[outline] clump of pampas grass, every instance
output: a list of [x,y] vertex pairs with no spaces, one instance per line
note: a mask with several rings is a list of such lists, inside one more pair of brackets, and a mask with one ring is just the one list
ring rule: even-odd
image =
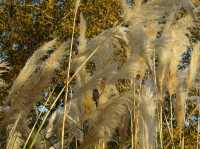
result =
[[120,120],[125,113],[127,113],[128,107],[130,103],[130,99],[126,96],[118,97],[119,96],[109,99],[109,101],[103,104],[97,108],[97,111],[96,111],[91,115],[89,119],[90,123],[90,127],[84,138],[84,142],[81,146],[81,148],[85,148],[98,142],[99,139],[107,139],[115,130],[118,125],[119,127],[120,121]]
[[[55,73],[55,70],[59,68],[61,60],[62,60],[65,53],[65,50],[69,43],[65,43],[59,44],[57,40],[53,40],[51,41],[46,43],[41,47],[37,50],[34,53],[29,59],[14,82],[10,90],[9,94],[7,98],[7,103],[10,107],[9,113],[8,111],[5,115],[9,115],[9,119],[7,116],[6,121],[8,122],[16,116],[21,113],[22,115],[26,116],[29,111],[34,103],[39,100],[40,93],[50,84],[51,80]],[[57,49],[56,47],[57,44]]]
[[[185,34],[188,32],[187,28],[191,26],[193,22],[196,18],[193,4],[188,0],[153,0],[143,3],[139,0],[130,8],[123,0],[121,2],[124,13],[124,21],[111,28],[107,29],[92,39],[87,39],[86,36],[87,25],[82,13],[80,17],[80,33],[78,50],[77,54],[69,57],[70,70],[76,73],[71,78],[67,78],[68,83],[73,91],[72,95],[65,105],[66,111],[61,107],[55,110],[49,119],[46,137],[49,138],[55,134],[60,140],[61,134],[60,127],[64,118],[66,124],[63,128],[69,130],[62,134],[62,147],[64,143],[63,139],[67,139],[67,148],[74,138],[80,142],[80,148],[89,148],[94,146],[101,140],[108,142],[109,139],[120,125],[122,118],[126,116],[127,128],[130,121],[129,112],[134,110],[139,113],[138,117],[133,117],[138,121],[139,127],[135,129],[138,134],[134,136],[139,138],[139,144],[140,148],[154,148],[156,140],[156,111],[157,103],[160,99],[164,100],[164,93],[169,92],[170,96],[176,94],[176,106],[175,106],[177,125],[180,129],[184,127],[185,111],[185,102],[188,92],[186,84],[190,88],[197,77],[199,54],[198,52],[199,46],[194,47],[187,84],[179,75],[180,71],[177,68],[183,52],[191,43]],[[57,39],[47,43],[36,51],[28,61],[13,84],[8,96],[7,101],[9,107],[7,115],[13,115],[8,119],[8,123],[15,123],[18,114],[26,116],[35,102],[39,100],[39,96],[42,90],[50,84],[56,69],[60,68],[60,63],[63,59],[65,51],[69,44],[68,42],[60,43]],[[130,83],[128,89],[123,91],[118,90],[118,86],[120,80],[128,80]],[[177,15],[182,7],[190,14],[177,19]],[[95,88],[99,94],[97,105],[93,99],[93,91]],[[88,72],[87,63],[95,64],[91,74]],[[83,131],[86,121],[88,125],[87,131]],[[69,84],[72,79],[75,79],[75,84]],[[159,110],[158,115],[162,114],[161,106]],[[123,23],[127,24],[126,28]],[[60,142],[56,146],[60,146]],[[137,107],[132,105],[138,105]],[[134,146],[132,141],[132,147]]]

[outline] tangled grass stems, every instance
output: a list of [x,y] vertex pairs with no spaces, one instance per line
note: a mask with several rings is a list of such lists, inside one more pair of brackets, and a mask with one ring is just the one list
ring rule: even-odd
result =
[[56,103],[60,97],[61,95],[64,91],[66,87],[67,86],[64,86],[54,101],[51,106],[49,110],[45,115],[43,120],[38,129],[34,137],[33,136],[33,141],[31,142],[30,149],[32,149],[34,144],[35,144],[36,141],[40,131],[41,131],[41,130],[49,115],[51,111],[56,104]]
[[173,128],[170,128],[170,124],[167,120],[166,114],[165,116],[164,114],[164,118],[167,125],[167,128],[169,132],[171,141],[173,145],[172,148],[175,148],[173,138]]
[[[42,114],[42,112],[40,112],[31,130],[28,137],[27,138],[24,144],[23,149],[26,149],[26,145],[27,146],[30,139],[37,125]],[[44,107],[46,105],[52,96],[54,92],[55,88],[50,92],[50,93],[45,103],[44,102]]]

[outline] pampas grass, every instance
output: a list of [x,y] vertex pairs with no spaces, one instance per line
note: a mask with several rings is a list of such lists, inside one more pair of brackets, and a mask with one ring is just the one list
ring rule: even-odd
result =
[[193,83],[195,80],[198,70],[199,66],[198,67],[200,52],[199,54],[200,45],[199,43],[195,45],[193,51],[191,59],[190,69],[189,71],[188,82],[188,86],[189,88],[192,87]]
[[93,144],[98,142],[99,139],[105,139],[111,135],[115,129],[120,123],[120,118],[127,112],[129,103],[130,100],[124,96],[120,97],[115,97],[106,103],[101,105],[97,110],[97,111],[92,114],[91,117],[90,122],[91,120],[91,125],[85,137],[84,138],[84,142],[81,147],[81,148],[85,148]]
[[[131,130],[131,134],[127,133],[131,137],[131,141],[127,141],[132,148],[163,148],[163,110],[162,106],[165,101],[165,96],[168,92],[170,96],[176,95],[176,102],[174,107],[176,115],[177,127],[184,128],[186,99],[190,88],[194,87],[193,84],[198,77],[199,44],[195,45],[192,56],[189,71],[185,73],[177,68],[181,60],[182,53],[190,46],[193,46],[185,34],[188,33],[188,29],[193,23],[195,16],[193,4],[188,0],[151,0],[144,3],[141,0],[135,1],[135,5],[131,8],[122,1],[121,2],[124,13],[124,20],[112,28],[106,30],[91,39],[86,39],[87,24],[81,12],[80,19],[80,33],[78,51],[77,55],[72,55],[74,46],[73,46],[76,22],[80,1],[77,0],[75,7],[73,33],[70,42],[61,42],[57,39],[48,42],[35,51],[17,77],[11,88],[7,99],[8,109],[5,115],[10,117],[3,120],[2,123],[7,124],[14,123],[19,115],[24,116],[18,121],[25,122],[27,114],[30,110],[35,102],[39,101],[40,93],[51,84],[51,80],[55,75],[56,70],[60,68],[67,48],[70,48],[69,53],[67,69],[66,85],[62,89],[51,105],[32,141],[30,148],[33,147],[39,133],[45,125],[45,121],[48,120],[45,137],[49,140],[54,134],[59,141],[56,144],[57,148],[68,148],[74,139],[77,147],[84,148],[92,148],[95,146],[107,146],[107,144],[118,131],[124,118],[124,130]],[[59,107],[48,117],[51,111],[65,90],[65,94],[64,107]],[[184,8],[189,14],[177,19],[180,8]],[[119,80],[125,80],[132,83],[124,84],[125,90],[119,90]],[[97,105],[92,96],[95,90],[99,93]],[[94,68],[88,68],[88,62],[94,64]],[[158,131],[160,134],[160,143],[156,136]],[[73,92],[69,99],[69,87]],[[7,64],[0,64],[0,67],[7,67]],[[127,27],[123,27],[123,23],[127,23]],[[173,131],[170,131],[170,135],[174,136]],[[5,112],[5,107],[0,109]],[[0,74],[6,71],[0,70]],[[70,78],[70,72],[74,73]],[[173,125],[171,121],[171,129],[173,129]],[[28,145],[26,141],[24,148]],[[73,85],[72,80],[76,80]],[[171,119],[173,117],[171,109]],[[88,71],[92,71],[91,75]],[[87,122],[87,130],[85,127]]]
[[55,73],[55,70],[59,68],[59,63],[63,58],[65,52],[64,52],[67,45],[66,43],[61,44],[56,51],[55,51],[49,55],[48,53],[53,47],[57,43],[56,40],[54,40],[47,43],[36,51],[28,61],[13,84],[7,98],[7,103],[9,103],[9,110],[3,112],[6,115],[1,123],[1,125],[6,125],[14,123],[14,122],[18,116],[19,115],[23,115],[23,118],[25,118],[30,110],[33,104],[38,101],[40,97],[40,93],[51,83],[51,80]]
[[33,55],[28,61],[24,67],[15,81],[12,87],[8,96],[8,99],[11,105],[11,108],[13,112],[21,112],[25,115],[25,112],[29,111],[33,103],[37,101],[42,90],[48,87],[49,83],[50,83],[52,78],[55,73],[55,70],[59,68],[59,63],[63,58],[65,52],[64,51],[67,45],[64,43],[44,61],[42,58],[46,56],[48,56],[48,51],[55,46],[56,42],[57,41],[53,40],[42,47],[37,51],[33,54]]
[[151,149],[153,149],[155,144],[156,129],[155,114],[156,107],[155,100],[155,91],[152,91],[153,87],[152,86],[152,82],[147,80],[143,87],[144,88],[142,93],[141,98],[139,102],[139,109],[141,116],[140,115],[139,126],[139,131],[141,131],[140,136],[140,148]]

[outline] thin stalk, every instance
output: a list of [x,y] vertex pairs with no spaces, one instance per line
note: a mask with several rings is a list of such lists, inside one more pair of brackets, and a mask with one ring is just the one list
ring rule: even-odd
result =
[[184,149],[184,133],[181,140],[181,149]]
[[171,131],[172,141],[173,143],[173,137],[174,139],[173,134],[173,109],[172,96],[170,94],[170,100],[169,98],[170,102],[170,119]]
[[[136,106],[135,95],[135,80],[134,78],[133,87],[133,95],[134,93],[133,98],[134,102],[132,103],[134,104],[133,106],[134,118],[134,122],[136,119],[136,109],[135,111]],[[132,149],[134,149],[134,140],[135,141],[137,140],[136,135],[134,137],[133,131],[134,127],[133,126],[133,117],[131,114],[131,129],[132,133],[131,131],[132,143]],[[135,135],[136,133],[136,127],[135,129]],[[135,144],[137,144],[137,142],[135,142]]]
[[[192,115],[194,114],[198,107],[198,105],[197,105],[188,116],[188,119],[191,119]],[[180,131],[175,131],[174,134],[174,136],[177,136],[179,132]],[[168,148],[171,142],[167,142],[169,143],[164,147],[167,148]]]
[[160,144],[162,149],[163,147],[163,131],[162,124],[163,126],[162,118],[163,120],[162,110],[163,110],[161,105],[160,110]]
[[[200,122],[200,118],[198,118],[198,122],[197,131],[197,149],[199,149],[199,143],[200,139],[199,141],[199,136]],[[199,114],[200,116],[200,105],[198,105]]]
[[[41,111],[37,118],[32,128],[30,133],[29,134],[28,138],[27,138],[25,143],[23,147],[23,149],[26,149],[26,147],[31,137],[33,132],[34,132],[36,126],[42,113]],[[46,105],[50,99],[50,98],[53,94],[55,87],[52,92],[51,92],[44,105]]]
[[133,114],[132,116],[133,112],[132,111],[130,112],[131,118],[131,149],[134,149],[134,140],[133,127]]
[[[15,137],[14,133],[21,118],[21,112],[18,116],[18,117],[13,127],[10,132],[10,139],[9,137],[7,148],[9,149],[10,143],[12,142],[14,135]],[[12,146],[14,146],[15,140],[12,145],[11,143]],[[15,141],[17,137],[18,136],[16,136]]]
[[173,135],[171,130],[170,129],[170,125],[168,121],[167,120],[166,115],[164,115],[165,117],[164,116],[167,126],[168,130],[170,135],[171,141],[173,145],[172,149],[176,148],[174,146]]
[[35,143],[40,131],[42,128],[44,124],[47,119],[48,116],[53,108],[56,104],[56,103],[60,97],[61,95],[64,91],[66,87],[65,85],[62,90],[60,92],[56,99],[54,101],[49,110],[46,114],[43,121],[42,122],[37,132],[36,133],[30,146],[30,149],[32,149],[34,144],[35,144]]
[[[75,29],[77,14],[78,9],[80,2],[80,0],[77,0],[76,3],[75,7],[75,11],[73,23],[73,30],[72,34],[71,39],[70,51],[68,64],[67,75],[67,79],[68,81],[70,77],[71,63],[72,57],[72,53],[74,38]],[[66,93],[64,103],[64,109],[63,122],[62,127],[61,142],[61,149],[65,148],[64,147],[64,141],[65,125],[66,118],[65,116],[67,112],[67,105],[66,107],[68,98],[69,87],[69,83],[67,80],[66,89]]]

